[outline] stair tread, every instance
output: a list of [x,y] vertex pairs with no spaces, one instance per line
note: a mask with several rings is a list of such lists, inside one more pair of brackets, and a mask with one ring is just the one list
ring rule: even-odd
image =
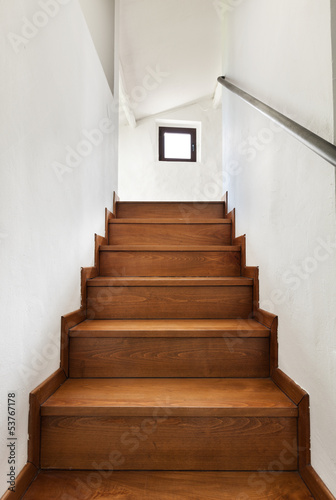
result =
[[180,252],[240,252],[242,247],[238,246],[233,246],[207,245],[209,246],[201,245],[167,245],[161,244],[163,245],[104,245],[100,246],[100,251],[145,251]]
[[206,219],[208,218],[200,219],[178,218],[122,218],[118,219],[110,219],[108,224],[188,224],[186,225],[194,224],[198,225],[203,224],[232,224],[231,219]]
[[230,319],[208,319],[194,320],[182,319],[170,320],[86,320],[74,327],[70,331],[70,337],[174,337],[218,337],[222,338],[229,337],[269,337],[269,329],[254,320]]
[[[75,500],[85,499],[90,500],[96,499],[105,500],[112,498],[122,500],[132,499],[137,500],[229,500],[236,498],[247,498],[251,500],[259,500],[263,498],[270,500],[280,500],[285,498],[289,500],[307,500],[313,498],[297,472],[258,472],[198,472],[128,472],[114,471],[110,474],[97,474],[98,481],[91,482],[92,472],[78,471],[42,471],[35,480],[24,496],[23,500],[61,500],[66,497]],[[262,487],[262,497],[259,495]]]
[[253,286],[253,279],[242,277],[109,277],[99,276],[89,280],[87,280],[87,285],[92,287],[107,286],[122,286],[126,287],[128,286],[139,287],[143,286],[148,287],[164,287],[188,286],[192,287],[197,286]]
[[174,378],[170,379],[160,378],[111,378],[107,379],[67,379],[63,385],[41,406],[41,416],[50,416],[126,416],[153,416],[153,412],[166,409],[170,416],[235,416],[258,417],[279,416],[296,417],[298,413],[296,405],[269,379],[196,378]]

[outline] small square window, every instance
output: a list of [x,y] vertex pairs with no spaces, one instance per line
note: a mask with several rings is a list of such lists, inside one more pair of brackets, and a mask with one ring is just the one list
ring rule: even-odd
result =
[[196,128],[159,127],[159,161],[180,162],[197,162],[197,139]]

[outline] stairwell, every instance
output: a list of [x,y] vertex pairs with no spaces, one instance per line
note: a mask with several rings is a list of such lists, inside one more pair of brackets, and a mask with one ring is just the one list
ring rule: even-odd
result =
[[82,271],[82,309],[63,318],[61,369],[31,394],[29,464],[35,471],[35,480],[21,497],[25,500],[116,499],[194,499],[229,500],[334,498],[325,490],[316,488],[310,468],[309,441],[309,404],[307,394],[277,368],[277,318],[258,308],[258,269],[245,266],[245,237],[235,237],[235,212],[227,213],[227,199],[220,203],[145,203],[117,202],[113,215],[106,212],[106,237],[96,237],[96,266]]

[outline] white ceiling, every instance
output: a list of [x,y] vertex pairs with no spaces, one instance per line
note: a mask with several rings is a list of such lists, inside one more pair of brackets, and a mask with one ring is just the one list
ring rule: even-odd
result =
[[[131,105],[137,120],[167,110],[192,102],[213,94],[216,87],[216,79],[221,73],[222,48],[221,21],[214,7],[212,0],[120,0],[120,60],[124,76],[125,91],[130,97]],[[146,90],[147,82],[151,88],[155,82],[153,78],[145,78],[149,74],[148,67],[154,70],[158,68],[169,76],[162,77],[162,82],[157,82],[156,89]]]

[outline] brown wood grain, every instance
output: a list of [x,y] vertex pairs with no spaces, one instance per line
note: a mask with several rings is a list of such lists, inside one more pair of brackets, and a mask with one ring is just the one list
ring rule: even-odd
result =
[[110,220],[114,219],[115,217],[113,213],[106,208],[105,209],[105,238],[107,242],[108,245],[109,243],[108,239],[109,237],[109,224]]
[[157,250],[153,251],[143,250],[134,250],[118,251],[110,247],[109,251],[103,250],[100,253],[100,273],[104,276],[226,276],[231,277],[236,276],[240,276],[241,269],[240,264],[240,250],[218,251],[171,251]]
[[78,415],[113,416],[149,416],[159,408],[167,408],[172,416],[206,416],[210,415],[221,416],[274,416],[297,417],[298,409],[270,379],[210,378],[120,378],[95,379],[69,379],[42,405],[41,412],[42,416],[74,416]]
[[332,494],[320,477],[312,466],[308,464],[308,466],[301,470],[300,473],[302,478],[316,500],[335,500],[336,497]]
[[182,338],[199,338],[203,337],[210,338],[269,338],[270,330],[254,320],[232,319],[204,319],[194,320],[190,319],[168,320],[86,320],[74,327],[69,332],[70,338],[142,338]]
[[269,338],[261,338],[159,338],[72,338],[70,344],[70,374],[71,378],[90,377],[254,377],[269,377]]
[[207,223],[182,223],[178,224],[175,220],[165,224],[161,222],[144,223],[125,223],[123,219],[114,221],[109,224],[109,244],[124,245],[138,244],[147,245],[155,244],[176,245],[231,245],[231,221],[226,221],[227,223],[215,223],[211,224]]
[[309,397],[307,393],[301,400],[298,406],[299,413],[298,424],[298,444],[299,466],[299,471],[303,470],[306,466],[310,465],[311,461],[311,456],[310,451],[311,447],[310,438],[310,410]]
[[115,193],[117,192],[113,191],[113,195],[112,210],[112,214],[114,218],[117,217],[117,203],[119,200],[119,196]]
[[30,393],[29,406],[28,443],[28,462],[31,462],[36,468],[40,468],[40,443],[41,445],[40,436],[40,406],[66,381],[66,376],[63,369],[60,368],[55,372],[34,390]]
[[61,360],[60,366],[64,371],[66,376],[68,376],[69,366],[69,330],[85,320],[86,316],[84,309],[80,309],[78,310],[66,315],[61,318],[61,350],[60,348]]
[[25,496],[23,500],[64,500],[68,498],[72,500],[107,500],[112,498],[116,500],[231,500],[261,500],[261,498],[269,500],[312,500],[312,497],[298,474],[294,472],[261,472],[257,473],[243,472],[151,472],[133,472],[114,471],[110,473],[74,471],[42,471]]
[[[254,266],[246,266],[246,236],[245,235],[238,237],[233,237],[233,245],[240,245],[241,249],[241,275],[246,277],[253,279],[253,313],[255,314],[259,309],[259,268]],[[232,221],[233,228],[235,224],[235,211],[232,211],[230,214]],[[235,234],[234,229],[232,234]]]
[[231,237],[231,242],[233,242],[235,240],[236,236],[236,223],[235,208],[232,210],[226,215],[229,221],[230,219],[232,224]]
[[24,494],[34,480],[38,473],[38,469],[31,463],[28,462],[21,471],[16,478],[15,485],[15,490],[14,492],[7,489],[3,496],[2,495],[1,500],[21,500]]
[[137,417],[42,417],[42,448],[41,453],[42,469],[58,469],[67,468],[93,470],[98,463],[101,469],[111,470],[109,458],[117,453],[121,455],[120,465],[113,465],[116,470],[267,470],[276,460],[279,470],[296,470],[297,466],[296,456],[291,460],[282,461],[278,458],[287,450],[285,442],[295,446],[297,422],[295,418],[215,417],[196,418],[192,417],[170,417],[162,412],[149,418]]
[[241,235],[243,236],[235,237],[233,240],[233,245],[237,245],[240,247],[241,251],[241,269],[247,268],[246,267],[246,235]]
[[270,329],[270,373],[273,373],[278,367],[278,317],[274,315],[259,308],[257,308],[253,314],[254,319],[266,327]]
[[248,318],[252,310],[252,290],[250,286],[138,286],[130,286],[108,287],[101,286],[99,287],[88,287],[88,307],[91,319],[130,319],[135,318],[139,319],[184,318]]
[[270,373],[273,373],[278,367],[278,317],[275,317],[273,321],[271,326],[270,339]]
[[228,225],[228,226],[232,225],[232,219],[212,218],[191,219],[179,218],[159,218],[128,218],[114,219],[110,221],[110,224],[117,225],[136,225],[141,226],[149,224],[166,225],[197,226],[206,224],[207,225],[212,225],[214,224],[224,226]]
[[297,405],[299,404],[302,399],[307,393],[299,386],[287,375],[283,371],[278,368],[276,368],[271,374],[272,379],[285,394]]
[[229,198],[228,191],[226,191],[222,199],[222,200],[224,203],[224,217],[227,218],[228,210],[228,206]]
[[100,273],[100,248],[101,246],[105,246],[108,244],[108,240],[104,237],[95,234],[95,266],[94,266],[97,270],[98,276]]
[[256,321],[268,328],[271,328],[274,321],[277,317],[277,316],[273,314],[258,308],[258,309],[254,311],[254,315],[253,316]]
[[259,268],[257,267],[248,267],[250,266],[242,268],[242,276],[253,280],[253,312],[258,310],[259,308]]
[[[113,213],[105,210],[105,237],[95,235],[95,267],[82,269],[82,308],[62,318],[61,347],[61,368],[30,394],[28,463],[18,479],[18,496],[8,498],[21,498],[40,465],[40,451],[42,466],[54,468],[62,467],[96,469],[98,461],[104,470],[114,450],[120,451],[123,460],[118,469],[249,470],[248,486],[270,486],[271,482],[250,475],[255,468],[268,470],[277,463],[276,469],[299,470],[316,499],[329,500],[334,498],[310,464],[309,396],[278,368],[277,317],[259,309],[259,282],[258,267],[246,267],[246,236],[235,237],[235,209],[228,213],[228,192],[221,203],[120,202],[113,193]],[[295,473],[281,486],[269,492],[268,498],[312,498]],[[49,487],[41,475],[34,484],[44,484],[44,498],[52,499]],[[79,378],[68,379],[69,339],[71,337],[70,376]],[[250,499],[264,498],[264,492],[255,493],[252,487]],[[281,459],[291,449],[292,461]],[[179,498],[174,488],[171,498]],[[240,483],[237,495],[243,495]],[[210,492],[208,483],[203,491]],[[273,381],[267,378],[271,370]],[[189,497],[197,500],[197,493]]]
[[164,245],[160,244],[150,245],[117,245],[103,245],[100,247],[100,251],[105,252],[130,252],[128,251],[136,252],[161,252],[163,251],[179,253],[188,252],[198,253],[199,252],[224,252],[222,253],[240,252],[242,248],[238,245]]
[[199,287],[247,287],[252,288],[253,284],[253,280],[251,278],[239,277],[111,277],[99,276],[91,278],[87,282],[87,288],[98,287],[149,287],[192,287],[190,288]]
[[147,224],[119,224],[111,223],[109,226],[109,243],[116,245],[151,245],[155,244],[174,245],[231,245],[231,224],[178,224],[174,223],[168,224],[155,223]]
[[117,202],[117,218],[167,218],[192,219],[223,218],[224,214],[224,202]]
[[86,310],[87,306],[87,291],[86,293],[87,281],[90,279],[92,279],[98,276],[98,271],[96,267],[88,267],[84,268],[81,268],[81,309],[82,309]]

